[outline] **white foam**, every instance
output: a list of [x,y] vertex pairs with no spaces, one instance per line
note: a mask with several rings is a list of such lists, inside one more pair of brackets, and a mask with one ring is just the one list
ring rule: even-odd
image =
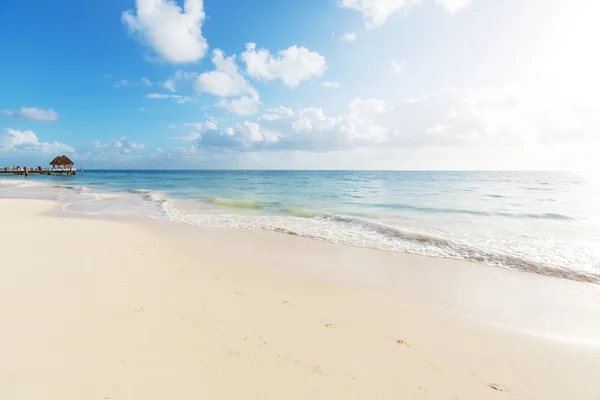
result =
[[[600,283],[600,266],[588,265],[590,258],[582,251],[568,249],[550,254],[544,249],[559,248],[560,244],[537,243],[531,238],[522,242],[502,242],[501,238],[491,242],[489,238],[454,234],[450,232],[437,232],[391,226],[361,218],[312,212],[304,217],[295,216],[244,214],[202,213],[182,214],[164,193],[146,190],[139,190],[135,192],[108,192],[81,186],[63,186],[50,183],[24,180],[0,180],[0,184],[18,188],[26,188],[27,193],[34,188],[43,188],[42,192],[46,197],[58,199],[63,205],[63,210],[70,212],[79,212],[91,215],[139,215],[205,227],[235,228],[273,231],[346,245],[431,256],[474,261],[490,265],[589,282]],[[521,254],[528,254],[525,259]]]

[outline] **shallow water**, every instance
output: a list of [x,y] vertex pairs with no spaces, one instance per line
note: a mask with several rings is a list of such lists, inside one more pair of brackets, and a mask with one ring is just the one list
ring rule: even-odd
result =
[[169,219],[195,225],[270,230],[343,244],[442,257],[470,260],[492,265],[599,283],[600,279],[600,181],[581,174],[561,172],[471,172],[367,171],[105,171],[85,171],[85,175],[57,177],[0,177],[0,197],[48,197],[60,199],[66,211],[99,214],[132,214]]

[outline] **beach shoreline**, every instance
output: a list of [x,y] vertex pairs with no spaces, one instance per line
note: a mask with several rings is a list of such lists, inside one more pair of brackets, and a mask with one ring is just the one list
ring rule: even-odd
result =
[[88,216],[63,212],[55,201],[0,199],[0,241],[3,245],[0,266],[0,323],[5,326],[0,347],[0,398],[37,398],[60,399],[99,398],[285,398],[372,398],[473,399],[510,397],[528,399],[600,398],[595,378],[600,374],[600,320],[600,289],[595,285],[461,261],[346,246],[271,232],[230,229],[205,229],[179,223],[126,216]]
[[600,254],[597,250],[600,235],[598,210],[587,200],[596,196],[599,187],[596,182],[577,174],[461,172],[409,172],[213,171],[117,171],[106,174],[92,171],[84,176],[58,177],[38,177],[26,179],[0,179],[0,197],[53,199],[60,201],[65,211],[88,214],[143,216],[182,222],[199,227],[234,228],[280,232],[345,245],[468,261],[584,282],[600,283]]

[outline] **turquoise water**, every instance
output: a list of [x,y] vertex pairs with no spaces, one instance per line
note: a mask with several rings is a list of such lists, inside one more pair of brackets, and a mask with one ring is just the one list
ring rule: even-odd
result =
[[465,172],[351,171],[105,171],[85,171],[85,175],[72,177],[0,177],[0,197],[49,196],[61,200],[67,212],[146,215],[201,226],[270,230],[348,245],[475,261],[490,265],[517,269],[580,280],[600,282],[600,182],[583,174],[560,172]]

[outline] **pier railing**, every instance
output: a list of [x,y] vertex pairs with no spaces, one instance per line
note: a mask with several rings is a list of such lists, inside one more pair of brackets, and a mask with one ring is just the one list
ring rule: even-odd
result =
[[17,167],[0,167],[0,175],[22,175],[26,176],[31,175],[50,175],[54,174],[67,175],[76,175],[77,169],[73,167],[61,168],[49,168],[35,167],[37,168],[15,166]]

